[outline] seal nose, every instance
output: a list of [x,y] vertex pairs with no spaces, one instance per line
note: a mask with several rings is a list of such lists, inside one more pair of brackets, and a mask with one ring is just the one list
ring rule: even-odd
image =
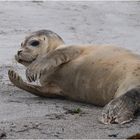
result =
[[21,50],[20,49],[17,53],[19,56],[22,51],[23,50]]

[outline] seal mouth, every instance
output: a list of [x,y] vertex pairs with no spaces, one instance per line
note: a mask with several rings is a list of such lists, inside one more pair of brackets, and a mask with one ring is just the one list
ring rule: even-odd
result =
[[36,60],[36,58],[33,59],[29,61],[25,60],[22,59],[17,56],[19,55],[15,55],[15,60],[19,63],[23,64],[24,65],[28,65],[32,63],[32,62]]
[[18,62],[21,63],[31,63],[33,61],[27,61],[19,59]]

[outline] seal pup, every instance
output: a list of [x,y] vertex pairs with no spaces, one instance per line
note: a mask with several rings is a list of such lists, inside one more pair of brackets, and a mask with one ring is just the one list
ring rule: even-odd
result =
[[47,30],[39,30],[26,37],[25,39],[21,44],[21,48],[15,56],[16,61],[27,67],[26,72],[26,76],[29,82],[40,80],[40,86],[26,83],[15,71],[11,70],[8,71],[9,78],[12,83],[16,86],[37,96],[53,98],[58,97],[65,97],[73,100],[78,101],[89,103],[100,106],[105,106],[101,115],[100,121],[105,124],[117,123],[122,124],[133,120],[134,114],[138,109],[140,105],[140,55],[134,54],[130,51],[125,49],[107,45],[66,45],[61,37],[55,33],[51,31]]

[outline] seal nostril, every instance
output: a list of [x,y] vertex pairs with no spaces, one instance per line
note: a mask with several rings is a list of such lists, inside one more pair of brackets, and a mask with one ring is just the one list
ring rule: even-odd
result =
[[19,56],[22,51],[23,50],[21,50],[17,52],[17,53]]

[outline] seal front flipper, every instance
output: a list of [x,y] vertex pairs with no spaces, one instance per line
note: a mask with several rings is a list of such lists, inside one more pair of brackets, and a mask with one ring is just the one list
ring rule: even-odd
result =
[[114,99],[111,101],[105,106],[101,116],[100,121],[105,124],[117,123],[122,124],[129,122],[134,119],[133,118],[135,113],[139,108],[140,106],[140,88],[138,87],[139,88],[135,88],[127,92],[121,96],[115,99]]
[[9,78],[12,83],[17,87],[28,92],[29,92],[34,95],[42,97],[47,97],[51,98],[56,97],[62,97],[61,90],[59,87],[53,85],[52,87],[52,85],[41,87],[42,86],[32,85],[27,83],[23,81],[21,77],[15,72],[13,70],[9,70],[8,73]]
[[61,49],[61,47],[57,49],[52,52],[51,52],[45,56],[43,56],[39,58],[35,61],[27,68],[26,72],[26,76],[27,78],[30,82],[35,81],[40,78],[40,77],[44,72],[48,75],[56,70],[59,66],[68,62],[74,59],[80,55],[81,53],[82,55],[83,50],[82,48],[73,46],[69,46],[67,47],[62,47]]

